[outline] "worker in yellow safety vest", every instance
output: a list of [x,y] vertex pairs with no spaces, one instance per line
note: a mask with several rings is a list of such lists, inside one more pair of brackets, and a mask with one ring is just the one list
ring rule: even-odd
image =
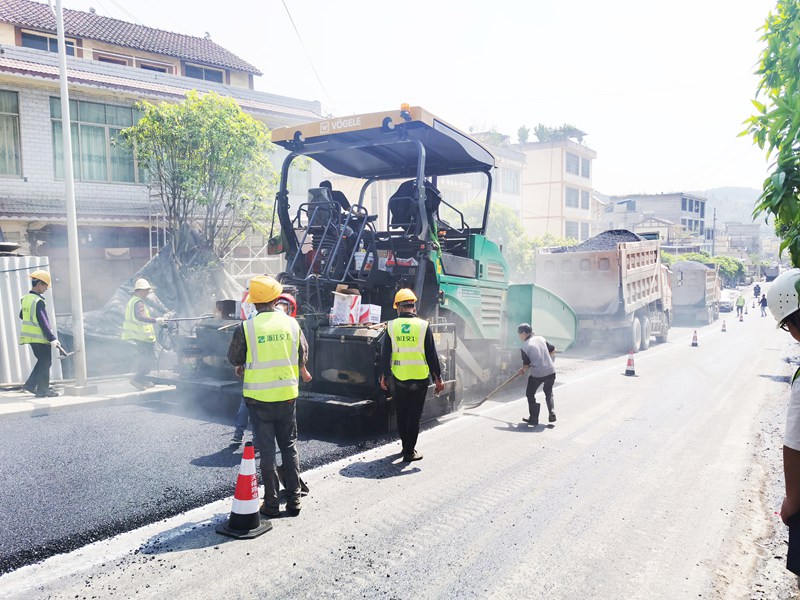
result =
[[51,277],[49,272],[44,270],[35,270],[29,275],[32,280],[31,289],[21,300],[21,308],[19,316],[22,320],[19,338],[19,345],[29,344],[37,361],[26,382],[23,386],[24,390],[33,393],[38,397],[53,397],[58,396],[58,392],[50,388],[50,371],[52,363],[52,348],[58,347],[58,340],[50,325],[46,310],[46,305],[43,295],[51,284]]
[[398,432],[401,439],[403,460],[407,462],[420,460],[424,457],[415,448],[419,433],[420,421],[431,377],[433,375],[436,394],[444,389],[436,347],[428,322],[416,316],[416,295],[412,290],[405,288],[397,292],[394,299],[394,307],[398,313],[398,317],[388,322],[382,350],[380,385],[382,389],[390,391],[394,402]]
[[152,293],[152,287],[146,279],[138,278],[134,285],[134,294],[129,300],[126,306],[122,332],[122,340],[135,342],[137,350],[137,367],[133,377],[129,382],[137,389],[142,390],[153,387],[153,383],[145,379],[155,364],[155,346],[156,338],[154,325],[165,326],[165,319],[161,317],[152,317],[150,309],[144,301]]
[[255,305],[257,314],[235,329],[228,352],[228,358],[239,376],[243,376],[243,394],[249,410],[255,444],[260,449],[262,478],[265,490],[264,500],[260,508],[260,513],[272,518],[280,516],[278,493],[280,483],[276,468],[275,448],[276,440],[281,453],[287,497],[286,509],[291,516],[299,515],[301,491],[299,459],[297,448],[296,399],[299,394],[300,377],[306,382],[312,379],[305,367],[307,344],[299,323],[292,317],[281,310],[276,310],[276,303],[283,290],[282,285],[270,276],[251,277],[248,297],[244,300]]

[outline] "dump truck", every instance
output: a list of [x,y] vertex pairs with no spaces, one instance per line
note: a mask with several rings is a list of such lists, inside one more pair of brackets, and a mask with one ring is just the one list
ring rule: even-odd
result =
[[707,265],[697,261],[676,261],[670,268],[670,280],[672,291],[673,318],[675,322],[696,323],[710,324],[720,316],[721,284],[718,265]]
[[768,266],[764,268],[764,273],[765,281],[770,282],[777,278],[780,274],[780,266],[776,264]]
[[660,244],[659,240],[646,240],[627,230],[611,230],[602,233],[576,246],[543,248],[539,249],[536,258],[536,284],[550,290],[569,304],[579,317],[578,341],[589,342],[600,339],[623,352],[649,349],[652,338],[662,343],[667,340],[671,323],[672,299],[667,267],[661,264]]
[[[569,305],[552,292],[532,284],[510,285],[510,268],[498,244],[486,236],[496,159],[481,143],[419,107],[404,106],[399,110],[350,116],[272,130],[272,142],[289,151],[281,166],[275,213],[281,233],[272,237],[271,253],[285,255],[285,270],[276,276],[298,300],[298,319],[309,343],[308,368],[314,380],[301,386],[297,417],[309,425],[352,426],[386,429],[394,427],[394,406],[379,386],[381,349],[386,333],[386,322],[394,317],[393,297],[400,288],[413,288],[418,299],[418,315],[429,321],[439,353],[445,390],[435,397],[431,385],[423,416],[427,420],[457,409],[467,390],[491,390],[519,368],[517,325],[529,321],[561,351],[574,343],[578,321]],[[194,339],[177,343],[187,386],[206,382],[221,392],[241,394],[241,384],[223,358],[238,315],[235,305],[220,306],[222,318],[198,323]],[[457,205],[446,202],[437,186],[439,178],[464,175],[485,178],[485,207],[479,222],[469,223]],[[290,205],[289,170],[297,159],[308,166],[312,160],[328,171],[336,184],[302,190],[305,201]],[[394,191],[376,211],[374,201],[378,185]],[[341,182],[355,180],[358,197],[346,198]]]

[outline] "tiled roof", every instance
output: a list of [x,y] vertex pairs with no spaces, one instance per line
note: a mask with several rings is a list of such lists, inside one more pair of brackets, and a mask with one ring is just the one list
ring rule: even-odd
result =
[[[279,103],[277,96],[273,102],[272,96],[259,92],[175,76],[131,69],[89,61],[70,59],[68,63],[68,78],[71,85],[81,85],[122,91],[146,96],[177,100],[183,98],[188,90],[197,89],[201,91],[214,90],[223,95],[232,97],[245,111],[273,116],[278,126],[288,119],[292,122],[317,119],[321,116],[316,111],[305,106],[314,103],[301,102],[302,106]],[[57,59],[53,56],[41,56],[39,62],[24,60],[34,51],[22,48],[8,48],[4,54],[0,54],[0,71],[54,80],[58,80],[59,71],[55,60],[45,61],[41,59]]]
[[[208,39],[170,32],[127,22],[87,12],[64,9],[65,32],[67,36],[96,40],[143,51],[175,57],[187,60],[261,75],[261,71],[229,51]],[[27,0],[0,0],[0,21],[8,22],[15,25],[56,33],[56,21],[48,5]]]
[[[76,198],[77,219],[79,223],[94,222],[113,222],[124,221],[147,222],[150,214],[160,212],[160,208],[153,210],[148,199],[139,201],[114,199],[110,198],[106,200],[90,199],[83,198],[78,194]],[[36,220],[46,219],[51,222],[66,221],[66,210],[63,198],[4,198],[0,212],[0,220],[4,219],[23,220],[27,219]]]

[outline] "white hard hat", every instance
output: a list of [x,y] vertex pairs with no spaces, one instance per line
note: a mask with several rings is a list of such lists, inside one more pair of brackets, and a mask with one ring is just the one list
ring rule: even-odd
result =
[[786,271],[779,275],[771,284],[767,293],[767,303],[769,309],[779,326],[786,318],[800,309],[800,292],[797,290],[800,285],[800,269],[794,268]]
[[134,288],[135,291],[149,289],[153,288],[147,280],[143,278],[138,278],[135,283]]

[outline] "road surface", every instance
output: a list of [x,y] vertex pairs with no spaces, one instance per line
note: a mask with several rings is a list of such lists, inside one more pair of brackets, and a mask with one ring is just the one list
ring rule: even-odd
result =
[[793,367],[784,360],[794,349],[772,321],[751,313],[742,324],[727,318],[728,333],[721,333],[719,322],[698,330],[700,347],[691,348],[691,329],[675,330],[669,342],[636,355],[636,377],[623,377],[624,358],[601,359],[590,368],[562,376],[556,395],[558,423],[529,428],[519,421],[527,413],[523,398],[510,403],[490,403],[421,434],[418,448],[426,457],[418,463],[401,463],[397,443],[368,450],[305,473],[312,490],[299,517],[274,520],[274,530],[255,540],[235,541],[216,535],[213,527],[227,516],[231,501],[223,500],[0,577],[0,597],[19,598],[212,598],[307,597],[362,598],[783,598],[791,581],[780,567],[781,533],[773,513],[778,505],[779,420]]

